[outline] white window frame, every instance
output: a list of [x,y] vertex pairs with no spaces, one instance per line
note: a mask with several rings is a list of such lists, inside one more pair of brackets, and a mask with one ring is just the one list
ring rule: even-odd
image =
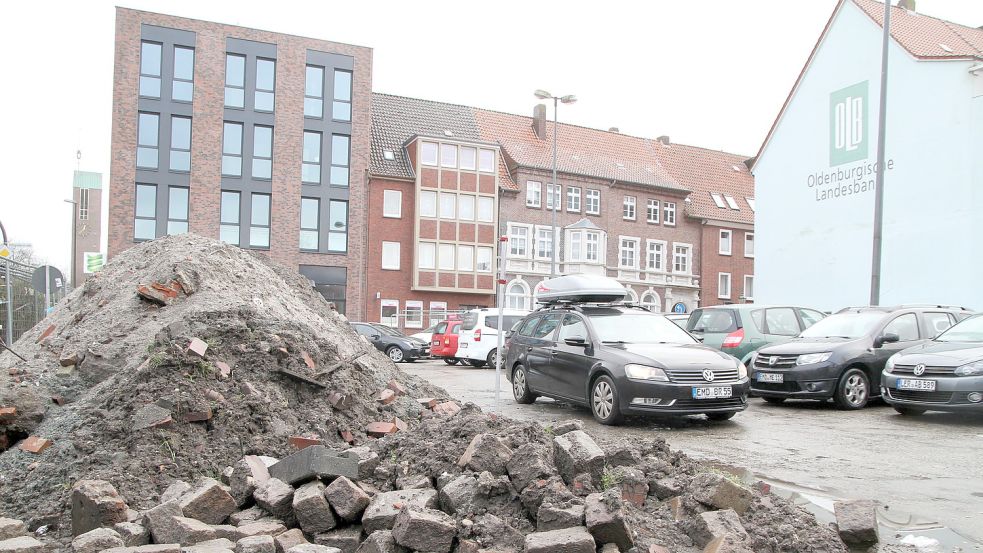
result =
[[[475,268],[477,273],[492,273],[494,269],[494,248],[486,246],[479,246],[476,248],[475,259]],[[488,263],[483,263],[482,258],[486,258]],[[487,269],[482,268],[482,264],[487,264]]]
[[[380,324],[386,324],[392,327],[398,327],[399,300],[387,299],[380,299]],[[395,315],[387,319],[384,313],[386,307],[395,307]]]
[[[508,231],[509,245],[508,254],[509,258],[518,259],[531,259],[532,255],[531,240],[533,233],[533,225],[512,223],[508,223]],[[525,234],[521,237],[522,253],[513,253],[513,243],[518,244],[520,237],[517,229],[523,229]]]
[[[383,217],[388,218],[401,218],[401,210],[402,192],[398,190],[385,189],[384,191],[383,206]],[[396,205],[396,212],[388,211],[387,207],[392,197],[395,197]]]
[[632,221],[636,220],[636,197],[625,195],[623,201],[623,219]]
[[[488,196],[478,196],[477,198],[476,217],[479,222],[494,222],[495,216],[495,198]],[[485,207],[487,207],[487,213],[485,213]]]
[[566,211],[571,212],[581,212],[581,187],[571,186],[567,186],[567,196]]
[[[619,268],[637,270],[639,267],[639,250],[640,238],[627,236],[619,236],[619,251],[618,264]],[[626,250],[632,252],[632,264],[624,264]],[[630,249],[626,249],[626,242],[631,244]]]
[[[551,261],[553,258],[553,248],[557,242],[555,234],[550,226],[535,226],[534,241],[534,247],[533,254],[535,259],[540,260],[546,260]],[[539,247],[541,242],[546,242],[541,238],[541,233],[545,233],[545,236],[550,239],[549,246],[550,248],[546,256],[542,256],[539,255],[540,248]]]
[[[479,149],[478,162],[479,172],[495,172],[495,150],[483,149]],[[486,164],[485,162],[489,157],[485,154],[490,154],[490,163]]]
[[[731,273],[721,272],[718,275],[718,299],[730,299],[731,295]],[[723,285],[726,281],[726,287]]]
[[[418,243],[418,269],[435,270],[436,268],[437,247],[435,242],[424,241]],[[424,265],[424,257],[423,252],[424,248],[429,249],[430,253],[431,261]]]
[[[744,232],[744,257],[749,258],[754,258],[754,232]],[[750,242],[752,244],[751,248],[751,254],[748,253],[748,245]]]
[[[584,254],[583,259],[585,263],[601,263],[604,259],[603,252],[605,252],[603,234],[599,231],[585,231],[584,236]],[[596,237],[596,246],[594,254],[594,259],[591,258],[589,245],[592,237]]]
[[[663,240],[654,240],[650,239],[646,241],[646,270],[650,271],[667,272],[666,260],[667,254],[667,242]],[[661,247],[661,251],[658,256],[661,267],[655,268],[651,262],[652,247],[657,245]]]
[[566,247],[566,260],[570,262],[579,263],[582,259],[584,247],[584,231],[580,230],[571,230],[567,232]]
[[558,184],[554,185],[551,183],[546,183],[546,209],[552,210],[555,204],[557,212],[561,210],[562,196],[562,185]]
[[[405,311],[404,328],[423,328],[423,318],[424,320],[423,310],[424,302],[420,300],[405,300]],[[411,316],[411,310],[418,314],[418,317]]]
[[535,208],[540,208],[542,204],[542,183],[537,181],[526,181],[526,207]]
[[[456,271],[456,246],[452,243],[439,243],[437,250],[437,266],[439,271]],[[450,255],[445,255],[445,252],[449,252]]]
[[745,199],[748,205],[752,211],[755,211],[755,198],[753,197],[746,197]]
[[[753,300],[753,292],[754,275],[745,275],[744,278],[743,299],[747,300]],[[750,288],[750,296],[748,293]],[[749,287],[749,281],[751,285]]]
[[[585,193],[584,202],[585,213],[592,215],[600,215],[601,209],[601,193],[600,189],[587,189]],[[596,201],[596,209],[592,210],[590,207],[592,199]]]
[[[459,165],[462,170],[469,170],[473,171],[476,170],[478,153],[476,147],[461,146],[459,149]],[[471,153],[471,163],[467,164],[465,162],[465,156],[462,154],[466,151]]]
[[445,168],[457,168],[458,164],[458,147],[454,144],[441,143],[439,148],[440,156],[440,167]]
[[[438,213],[440,219],[453,220],[457,218],[457,194],[448,192],[440,192],[438,200]],[[449,214],[445,214],[445,205],[449,208],[450,212]]]
[[656,199],[647,199],[647,215],[646,219],[648,223],[655,224],[659,224],[661,218],[660,216],[661,204],[660,200]]
[[[676,274],[685,275],[692,275],[693,267],[692,259],[693,255],[692,256],[693,249],[691,244],[683,243],[673,243],[672,272]],[[683,257],[685,258],[686,268],[684,271],[677,271],[676,268],[679,254],[676,250],[680,248],[685,250]]]
[[664,206],[663,224],[667,226],[676,226],[676,202],[664,202],[663,206]]
[[[420,204],[419,213],[421,217],[437,218],[438,212],[438,195],[437,191],[425,190],[420,191]],[[429,204],[424,200],[428,198],[432,200]]]
[[[640,296],[639,305],[648,310],[648,306],[652,306],[656,309],[652,312],[660,313],[664,311],[661,304],[661,299],[658,293],[653,290],[647,290]],[[646,298],[654,298],[655,301],[646,301]]]
[[[438,157],[439,145],[435,142],[421,141],[420,154],[420,162],[422,165],[433,166],[438,166]],[[427,155],[429,146],[433,146],[432,158]]]
[[474,272],[475,251],[475,247],[471,245],[457,245],[457,270],[463,272]]
[[732,255],[733,243],[733,231],[726,229],[719,229],[718,250],[718,254],[728,256]]
[[[511,309],[529,310],[530,303],[529,290],[529,284],[522,280],[512,280],[505,286],[505,307]],[[522,300],[515,304],[511,303],[511,301],[518,298]],[[521,290],[521,295],[515,291],[513,290]]]
[[[401,246],[400,242],[382,241],[381,256],[381,268],[384,270],[400,270],[400,262]],[[390,257],[389,261],[387,263],[387,252]],[[391,259],[394,254],[395,259]]]
[[735,198],[729,195],[724,195],[724,199],[730,208],[730,209],[739,211],[741,209],[736,202]]
[[723,198],[720,194],[711,192],[710,195],[713,201],[717,208],[725,209],[726,207]]
[[434,325],[447,319],[447,302],[431,301],[429,304],[429,319],[430,325]]
[[474,221],[476,216],[476,197],[472,194],[458,194],[458,219],[465,221]]

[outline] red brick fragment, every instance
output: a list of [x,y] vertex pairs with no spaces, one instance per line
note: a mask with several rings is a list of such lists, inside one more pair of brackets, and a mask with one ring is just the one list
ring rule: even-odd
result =
[[407,395],[407,389],[394,379],[388,382],[387,387],[388,389],[393,391],[398,395]]
[[313,370],[316,368],[316,364],[309,354],[305,351],[301,351],[301,355],[303,359],[305,364],[309,369]]
[[355,441],[355,438],[352,432],[347,430],[343,430],[338,432],[342,439],[349,444],[354,445]]
[[154,288],[143,285],[138,285],[137,289],[137,293],[139,297],[150,302],[161,306],[165,306],[169,304],[172,298],[166,294]]
[[438,414],[443,415],[452,416],[458,413],[462,409],[456,402],[452,401],[448,401],[446,402],[440,403],[433,407],[433,411]]
[[420,398],[416,400],[420,405],[427,409],[431,409],[438,404],[438,400],[435,398]]
[[5,433],[0,433],[0,452],[8,450],[10,445],[8,435]]
[[380,438],[386,435],[394,433],[398,431],[398,429],[395,424],[388,422],[373,422],[366,426],[366,434],[372,437]]
[[39,454],[49,447],[54,444],[51,440],[34,436],[30,436],[25,439],[19,444],[19,448],[24,451],[35,454]]
[[47,327],[39,336],[36,341],[37,344],[43,341],[47,338],[53,333],[56,328],[56,326],[52,324]]
[[288,440],[289,444],[299,450],[301,450],[314,445],[323,445],[322,439],[302,436],[290,436]]
[[169,298],[173,299],[177,297],[177,291],[168,286],[158,283],[154,283],[150,285],[156,291],[160,292]]
[[337,409],[344,410],[351,406],[353,400],[349,395],[334,391],[328,394],[328,400],[332,407]]
[[203,422],[207,421],[211,419],[213,415],[211,408],[206,408],[205,410],[199,411],[193,411],[189,412],[184,415],[184,422]]
[[219,371],[219,375],[222,380],[226,379],[230,377],[232,370],[228,364],[223,361],[216,361],[215,364]]
[[152,422],[147,428],[164,428],[172,426],[174,422],[173,418],[171,416],[167,416],[159,420]]
[[400,431],[408,431],[408,425],[398,417],[394,417],[392,422],[396,427]]
[[16,407],[0,407],[0,422],[9,422],[15,419],[17,414]]
[[77,352],[63,352],[62,356],[60,357],[59,362],[60,366],[65,367],[76,365],[78,362],[78,356]]
[[202,340],[198,338],[194,338],[189,342],[188,350],[194,353],[200,357],[204,358],[206,352],[209,346]]
[[396,393],[392,390],[387,388],[381,391],[376,400],[386,406],[396,400]]
[[51,397],[52,401],[56,404],[60,406],[63,406],[66,402],[65,398],[60,395],[56,395]]
[[622,482],[620,486],[622,494],[622,499],[632,504],[638,508],[642,507],[647,497],[648,487],[645,483],[633,482]]

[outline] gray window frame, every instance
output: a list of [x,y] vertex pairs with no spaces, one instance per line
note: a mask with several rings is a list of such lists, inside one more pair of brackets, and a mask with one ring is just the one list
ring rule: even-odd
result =
[[[245,135],[245,123],[234,121],[223,121],[222,150],[221,174],[223,178],[231,177],[232,178],[241,178],[243,174],[243,155]],[[239,127],[239,137],[240,135],[238,153],[230,152],[225,151],[227,127],[231,125]],[[239,158],[239,169],[238,174],[226,173],[224,161],[226,157],[235,158]]]
[[[353,71],[349,70],[335,68],[333,72],[332,87],[332,114],[331,118],[333,121],[348,122],[352,122],[353,107],[353,98],[354,76]],[[338,97],[337,92],[338,74],[347,74],[349,86],[347,92],[347,99]],[[342,105],[347,105],[347,118],[340,118],[335,116],[336,111],[336,107]]]
[[[134,190],[134,217],[133,238],[135,242],[140,242],[152,240],[158,236],[157,230],[158,212],[159,212],[157,204],[158,200],[158,184],[150,183],[136,182]],[[153,189],[154,199],[153,203],[154,209],[153,216],[141,215],[139,211],[140,205],[138,201],[140,187],[148,187]],[[137,236],[136,226],[136,222],[141,220],[148,220],[153,222],[154,236],[149,238]]]
[[[305,85],[304,114],[305,118],[318,119],[323,119],[324,115],[324,99],[325,77],[326,74],[325,67],[308,63],[305,67]],[[309,93],[309,88],[311,83],[309,71],[313,69],[320,71],[320,95],[318,96]],[[313,106],[313,102],[317,102],[319,113],[315,115],[308,112],[309,100]]]
[[[334,253],[348,253],[348,233],[350,218],[349,202],[345,200],[330,199],[329,204],[328,216],[329,222],[333,219],[334,210],[336,205],[344,205],[345,214],[345,218],[343,230],[335,230],[329,226],[326,230],[328,237],[327,251]],[[331,236],[344,235],[345,243],[344,249],[332,249],[331,244]]]
[[[253,125],[253,145],[251,161],[251,169],[250,174],[253,180],[267,181],[271,181],[273,176],[274,154],[274,143],[275,139],[274,134],[275,131],[272,125],[258,125]],[[259,143],[257,139],[257,133],[259,129],[269,129],[269,157],[257,154],[257,147]],[[257,168],[257,161],[269,161],[269,176],[257,176],[256,172]]]
[[[149,40],[141,40],[139,70],[138,97],[153,99],[160,99],[163,80],[163,72],[164,50],[163,43],[159,41]],[[157,74],[147,73],[144,72],[144,47],[148,45],[156,46],[159,50],[158,57],[158,61]],[[152,79],[157,81],[157,96],[144,94],[143,85],[145,79]]]
[[[190,188],[183,186],[167,186],[168,195],[167,200],[167,208],[166,235],[183,234],[190,231],[189,221],[190,211]],[[184,219],[174,217],[172,210],[172,194],[177,190],[182,190],[186,193],[184,209]],[[184,231],[179,233],[171,232],[171,223],[183,223],[185,227]]]
[[[276,76],[277,60],[274,58],[270,58],[262,56],[257,56],[253,65],[255,73],[254,88],[253,111],[260,113],[274,113],[276,106],[275,90],[276,86]],[[259,81],[259,67],[261,62],[268,62],[273,64],[273,72],[272,76],[273,80],[271,88],[260,88]],[[262,109],[258,107],[258,102],[261,95],[269,94],[272,100],[270,109]]]
[[[246,73],[248,64],[247,56],[245,54],[233,52],[226,52],[224,95],[223,104],[225,108],[244,110],[246,103],[246,93],[245,95],[247,77]],[[230,84],[229,79],[229,62],[230,58],[238,58],[242,60],[242,81],[241,85],[234,84]],[[229,104],[229,89],[241,90],[242,100],[241,105]]]
[[[192,127],[193,121],[191,117],[180,115],[171,115],[170,149],[169,154],[168,169],[172,172],[189,173],[191,169],[191,163]],[[187,136],[187,148],[175,147],[175,132],[174,125],[176,120],[187,120],[188,129]],[[176,156],[175,151],[179,154],[186,154],[187,158],[188,169],[174,168],[175,159],[181,156]]]
[[[300,220],[300,251],[319,251],[320,247],[320,209],[321,199],[316,197],[301,197]],[[315,201],[314,227],[304,225],[304,208],[305,202]],[[305,248],[303,239],[305,232],[309,233],[313,233],[315,244],[313,248]]]
[[[302,176],[301,181],[305,184],[313,184],[320,185],[323,179],[322,164],[323,149],[324,145],[323,137],[323,133],[315,130],[303,130],[302,160]],[[317,142],[317,146],[314,150],[317,154],[316,160],[308,160],[306,157],[308,153],[307,141],[308,135],[316,136]],[[317,180],[308,180],[305,174],[305,170],[309,167],[316,168],[317,176]]]
[[[160,113],[149,112],[145,111],[138,111],[137,139],[137,146],[136,167],[141,170],[158,170],[160,166]],[[156,125],[155,142],[153,145],[141,143],[141,132],[144,126],[143,119],[144,116],[153,116],[156,120]],[[140,150],[153,150],[155,158],[155,163],[153,166],[145,165],[140,165]]]
[[[235,190],[221,190],[220,203],[220,230],[219,239],[225,241],[222,237],[222,230],[227,229],[235,228],[236,238],[234,245],[240,246],[242,236],[241,229],[242,213],[242,192]],[[228,221],[224,218],[225,194],[231,195],[235,195],[236,199],[235,204],[235,209],[230,213],[235,215],[235,221]],[[232,244],[234,242],[225,242]]]
[[[188,103],[192,103],[194,96],[194,70],[196,54],[195,48],[184,45],[174,44],[171,49],[172,57],[174,61],[171,91],[171,98],[173,102]],[[187,50],[191,52],[191,79],[177,77],[177,50]],[[186,83],[190,85],[191,89],[191,99],[179,99],[175,97],[175,93],[178,83]]]
[[[266,193],[252,192],[250,195],[250,207],[249,226],[248,245],[249,249],[269,250],[272,242],[271,230],[272,210],[272,194]],[[265,197],[267,202],[267,216],[265,222],[256,223],[256,217],[255,200],[260,197]],[[259,245],[253,244],[253,239],[254,229],[265,229],[267,239],[265,245]]]
[[[329,178],[329,182],[331,186],[337,187],[350,188],[351,141],[351,136],[338,133],[332,133],[331,150],[331,160]],[[345,155],[345,164],[336,163],[336,155],[341,150],[335,147],[335,138],[345,138],[348,147],[344,149]],[[335,182],[335,168],[340,169],[344,169],[345,173],[345,184],[339,184]]]

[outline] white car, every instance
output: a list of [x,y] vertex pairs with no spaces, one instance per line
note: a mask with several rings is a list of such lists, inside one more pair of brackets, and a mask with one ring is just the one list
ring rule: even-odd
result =
[[[498,341],[498,308],[481,308],[464,313],[461,318],[463,322],[459,332],[458,348],[456,357],[474,367],[481,367],[485,365],[494,366],[496,362],[496,356]],[[501,326],[503,333],[507,332],[519,321],[529,314],[528,310],[504,309],[503,314],[503,321]]]
[[421,331],[411,335],[410,337],[419,339],[428,343],[432,342],[432,336],[437,324],[437,322],[429,327]]

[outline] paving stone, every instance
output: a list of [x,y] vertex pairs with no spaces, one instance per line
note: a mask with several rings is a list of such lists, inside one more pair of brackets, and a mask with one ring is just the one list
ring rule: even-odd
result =
[[621,551],[626,551],[634,547],[631,532],[628,526],[620,494],[615,488],[604,493],[596,493],[588,495],[585,501],[585,518],[586,526],[589,531],[599,543],[616,543]]
[[322,445],[315,445],[304,449],[288,456],[269,468],[270,476],[292,485],[316,478],[323,478],[339,476],[345,476],[351,479],[358,479],[358,456],[333,451]]
[[173,517],[172,521],[174,534],[172,538],[166,541],[173,541],[185,545],[191,545],[206,541],[212,540],[216,538],[215,531],[212,526],[197,519],[186,517]]
[[578,420],[568,420],[566,421],[561,421],[552,427],[552,432],[554,436],[560,436],[576,430],[583,430],[584,426],[582,421]]
[[136,411],[133,416],[131,430],[136,431],[151,428],[166,426],[173,422],[170,411],[155,404],[149,404]]
[[101,480],[81,480],[73,487],[71,503],[73,537],[94,529],[127,521],[127,505],[114,487],[109,482]]
[[568,484],[572,483],[578,474],[585,473],[589,474],[595,482],[600,482],[605,466],[605,454],[597,445],[591,437],[581,430],[576,430],[554,438],[554,459],[560,474]]
[[190,342],[187,350],[203,358],[208,348],[208,344],[202,340],[198,338],[193,338]]
[[356,521],[371,501],[369,495],[346,477],[340,476],[333,481],[324,491],[324,496],[340,518],[349,521]]
[[319,479],[298,487],[293,495],[292,509],[298,523],[306,534],[316,534],[329,531],[337,526],[337,521],[324,494],[325,486]]
[[145,525],[133,522],[122,522],[114,525],[113,529],[119,534],[123,541],[123,545],[127,547],[139,546],[149,544],[150,540],[150,534],[149,530]]
[[180,503],[184,516],[197,519],[208,524],[222,524],[237,508],[236,502],[233,498],[223,487],[219,481],[207,478],[202,480],[198,486],[181,497]]
[[397,544],[390,530],[378,530],[369,535],[362,543],[356,551],[356,553],[408,553],[408,550],[402,546]]
[[740,514],[744,514],[750,507],[753,497],[751,491],[720,475],[708,473],[702,473],[693,479],[689,487],[694,498],[705,505],[719,509],[731,509]]
[[276,536],[288,530],[287,527],[281,522],[270,520],[262,521],[262,520],[241,525],[237,527],[239,537],[248,537],[262,535]]
[[218,538],[198,543],[191,546],[182,547],[182,553],[232,553],[235,547],[235,543],[225,538]]
[[669,477],[650,480],[649,487],[650,489],[658,499],[663,500],[680,495],[683,491],[683,486],[674,478]]
[[364,531],[369,534],[379,530],[391,530],[397,515],[402,507],[437,508],[437,490],[401,490],[376,494],[362,515],[362,523]]
[[481,433],[474,436],[458,462],[458,466],[477,472],[487,471],[496,475],[506,474],[506,466],[512,455],[512,451],[503,440],[492,434],[486,433]]
[[404,509],[397,515],[392,531],[393,536],[397,544],[418,551],[423,551],[435,553],[450,553],[456,533],[455,520],[444,512],[432,509],[409,507]]
[[180,544],[152,544],[148,545],[129,547],[106,549],[101,553],[182,553]]
[[834,501],[834,510],[838,531],[841,538],[848,546],[862,547],[871,545],[878,542],[876,510],[878,505],[875,501],[867,500]]
[[319,545],[332,547],[337,549],[344,553],[355,553],[359,546],[363,538],[362,525],[352,525],[345,527],[332,530],[327,532],[314,535],[311,539],[312,542]]
[[595,553],[596,549],[594,537],[583,527],[579,527],[532,533],[525,536],[525,553]]
[[707,544],[702,553],[755,553],[748,547],[738,538],[732,534],[726,534],[716,538]]
[[274,538],[277,553],[286,553],[292,548],[297,545],[308,543],[301,529],[295,528],[277,535]]
[[25,523],[19,520],[0,517],[0,541],[22,536],[27,533],[27,527]]
[[292,547],[287,553],[343,553],[340,549],[332,547],[315,544],[302,544]]
[[213,532],[214,530],[215,539],[227,539],[233,541],[238,540],[241,536],[237,527],[232,525],[226,525],[211,525]]
[[259,456],[247,455],[233,466],[233,471],[229,478],[230,492],[238,507],[243,507],[250,502],[257,486],[269,480],[270,476],[267,466]]
[[183,517],[183,512],[180,507],[178,500],[173,500],[166,503],[163,503],[143,512],[143,514],[150,532],[152,540],[156,543],[168,544],[169,543],[180,543],[181,536],[174,519],[178,517]]
[[293,514],[292,509],[292,504],[294,492],[294,488],[288,484],[276,478],[271,478],[258,486],[254,493],[254,498],[257,504],[272,515],[283,520],[287,521],[291,519]]
[[536,518],[537,524],[537,531],[541,532],[566,528],[584,526],[584,505],[572,503],[564,505],[559,505],[551,503],[543,502],[538,510]]
[[605,543],[601,548],[600,553],[619,553],[620,549],[619,551],[617,544],[609,543]]
[[0,541],[0,553],[47,553],[47,547],[41,542],[30,536],[22,536]]
[[102,550],[117,547],[123,547],[126,545],[119,533],[112,529],[108,528],[97,528],[79,535],[74,538],[71,543],[73,553],[97,553]]
[[238,526],[246,523],[256,521],[269,515],[261,508],[256,505],[232,514],[229,518],[229,523]]
[[371,477],[381,461],[379,455],[366,446],[361,446],[346,450],[345,453],[350,455],[354,454],[358,459],[358,475],[357,480],[364,480]]
[[539,444],[530,442],[519,447],[512,454],[506,466],[508,474],[516,490],[522,490],[532,482],[541,479],[547,479],[556,474],[556,470],[551,459],[549,449]]
[[719,537],[730,534],[742,540],[746,540],[749,536],[743,527],[736,512],[730,509],[714,511],[700,513],[693,519],[694,523],[689,530],[689,535],[698,546],[703,547]]
[[478,479],[469,474],[462,474],[449,482],[441,488],[438,496],[440,505],[442,509],[452,514],[460,514],[465,515],[473,511],[475,502],[478,496]]
[[235,553],[276,553],[276,547],[273,536],[267,535],[258,535],[254,536],[244,537],[237,541],[235,551]]
[[190,491],[193,487],[188,483],[180,480],[176,480],[167,487],[160,497],[159,503],[164,503],[172,500],[179,499],[186,493]]
[[429,477],[422,475],[408,475],[397,478],[396,483],[397,489],[405,490],[406,489],[422,489],[433,488],[433,484]]

